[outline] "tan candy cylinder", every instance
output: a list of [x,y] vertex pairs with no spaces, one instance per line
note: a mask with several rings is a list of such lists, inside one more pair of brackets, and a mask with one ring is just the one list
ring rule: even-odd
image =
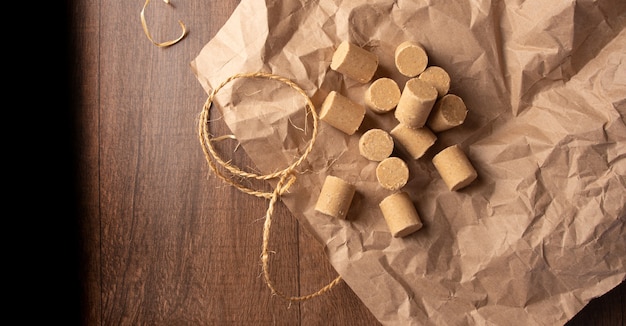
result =
[[397,238],[409,235],[422,228],[423,225],[415,207],[410,198],[406,192],[397,192],[387,197],[380,202],[379,206],[387,223],[389,229],[392,235]]
[[363,121],[365,114],[365,108],[357,103],[340,94],[335,91],[331,91],[324,101],[320,110],[320,119],[325,122],[349,135],[353,135]]
[[355,186],[338,177],[328,175],[326,178],[319,195],[315,208],[315,210],[323,214],[342,219],[345,219],[355,193]]
[[428,83],[434,87],[438,93],[438,97],[441,97],[448,93],[450,86],[450,79],[449,75],[443,68],[436,66],[430,66],[421,73],[418,78]]
[[395,63],[397,68],[400,73],[408,77],[414,77],[420,74],[426,69],[428,62],[428,57],[426,51],[418,44],[410,41],[406,41],[397,46],[395,53]]
[[376,176],[379,183],[383,188],[394,191],[400,189],[407,183],[409,176],[409,170],[407,164],[401,159],[397,157],[389,157],[378,163],[376,170]]
[[437,90],[429,84],[417,78],[413,78],[406,82],[404,89],[394,114],[398,121],[411,128],[420,128],[424,126],[426,122],[438,95]]
[[432,161],[433,163],[449,190],[454,191],[458,190],[468,185],[477,178],[477,173],[466,155],[458,145],[454,145],[444,149],[433,157]]
[[447,130],[460,125],[464,122],[467,114],[467,109],[465,103],[459,96],[452,94],[446,94],[436,102],[434,106],[427,122],[428,127],[434,132],[439,132]]
[[394,109],[397,105],[401,96],[401,92],[396,82],[392,79],[383,77],[376,80],[369,86],[365,93],[365,102],[370,109],[376,113],[385,113]]
[[437,139],[436,135],[431,130],[426,127],[415,129],[400,123],[391,130],[390,134],[400,145],[403,148],[410,154],[413,159],[418,159],[423,156],[426,151],[434,144]]
[[389,133],[381,129],[370,129],[361,136],[359,140],[359,151],[362,156],[372,161],[381,161],[390,156],[393,151],[394,145],[393,138],[389,134]]
[[363,83],[369,82],[372,78],[378,67],[379,60],[377,55],[346,41],[343,41],[334,52],[330,66],[330,68],[350,78]]

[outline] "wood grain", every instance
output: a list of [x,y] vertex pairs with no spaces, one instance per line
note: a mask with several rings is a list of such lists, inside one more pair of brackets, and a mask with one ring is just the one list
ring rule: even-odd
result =
[[[153,1],[145,12],[153,36],[159,40],[174,39],[180,32],[177,20],[183,20],[190,32],[183,41],[169,48],[156,48],[144,35],[138,16],[144,1],[121,1],[75,0],[68,4],[71,59],[69,67],[71,102],[74,119],[75,176],[77,193],[75,206],[79,213],[80,324],[88,325],[379,325],[377,321],[345,283],[316,299],[293,305],[271,295],[262,278],[260,265],[261,233],[267,201],[245,195],[225,185],[210,173],[196,138],[196,121],[206,96],[192,72],[189,63],[224,24],[238,4],[236,0],[175,2],[169,7],[161,1]],[[278,205],[270,245],[276,252],[272,257],[272,277],[283,292],[295,295],[314,292],[336,276],[320,244],[292,217],[284,206]],[[624,325],[626,287],[622,285],[590,303],[568,325]],[[242,151],[234,151],[233,157],[241,167],[251,164]],[[215,133],[229,133],[224,125],[215,123]],[[222,150],[232,150],[224,143]]]

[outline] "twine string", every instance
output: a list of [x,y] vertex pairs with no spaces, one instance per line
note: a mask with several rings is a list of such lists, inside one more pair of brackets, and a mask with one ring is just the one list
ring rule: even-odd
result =
[[[306,159],[312,150],[317,137],[319,117],[310,98],[302,88],[287,78],[274,74],[262,72],[234,74],[225,80],[212,90],[204,104],[199,118],[198,131],[198,136],[207,162],[212,171],[224,182],[247,194],[268,199],[269,203],[265,216],[265,220],[263,228],[263,237],[261,258],[264,278],[266,284],[273,294],[292,302],[307,300],[316,297],[325,293],[341,282],[341,276],[339,276],[316,292],[301,296],[289,296],[277,289],[270,276],[270,260],[269,241],[271,233],[271,226],[275,205],[296,180],[296,170]],[[297,91],[306,101],[305,114],[310,112],[313,118],[311,139],[301,156],[291,164],[285,168],[269,174],[261,174],[245,171],[225,160],[217,152],[213,143],[224,139],[226,137],[213,137],[210,132],[210,110],[218,92],[227,85],[238,78],[260,78],[278,81]],[[259,191],[234,180],[234,178],[264,180],[278,180],[276,186],[272,192]],[[220,167],[228,172],[222,172]]]
[[270,232],[272,221],[272,216],[276,202],[278,201],[281,194],[281,189],[284,189],[284,183],[288,181],[287,178],[293,179],[293,175],[282,175],[274,191],[269,203],[266,213],[263,231],[263,242],[261,258],[263,266],[263,273],[265,281],[272,293],[290,301],[304,301],[321,295],[327,292],[341,281],[341,276],[336,277],[335,279],[317,291],[308,295],[298,296],[289,296],[278,290],[272,281],[270,275],[269,261],[270,259],[269,244]]
[[[150,41],[155,45],[159,47],[167,47],[177,43],[185,37],[187,33],[187,29],[183,22],[179,20],[178,22],[181,27],[182,31],[180,36],[176,39],[164,42],[156,42],[149,31],[146,20],[145,15],[145,10],[149,4],[150,0],[146,0],[142,9],[140,13],[140,17],[142,25],[144,32]],[[165,4],[171,5],[169,0],[164,0]]]

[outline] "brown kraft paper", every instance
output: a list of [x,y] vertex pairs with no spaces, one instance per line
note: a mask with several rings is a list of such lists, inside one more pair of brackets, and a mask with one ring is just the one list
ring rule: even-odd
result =
[[[392,237],[378,204],[391,193],[376,182],[376,163],[359,155],[358,138],[372,127],[390,131],[397,123],[392,113],[377,114],[368,109],[360,129],[350,136],[320,121],[318,137],[294,184],[281,198],[297,220],[323,244],[330,263],[380,322],[387,325],[547,325],[564,324],[594,298],[604,294],[624,280],[626,273],[626,5],[622,0],[590,1],[439,1],[243,0],[223,27],[190,64],[206,93],[234,74],[262,71],[287,77],[304,89],[318,109],[329,91],[336,91],[362,105],[368,84],[354,81],[329,68],[333,52],[342,41],[349,41],[378,55],[380,62],[373,80],[384,76],[395,80],[402,90],[407,80],[394,65],[394,49],[405,40],[419,43],[428,54],[428,65],[443,67],[451,77],[450,92],[461,97],[469,109],[464,124],[437,134],[436,143],[416,161],[396,147],[394,154],[406,160],[410,171],[409,181],[402,189],[412,198],[424,227],[402,239]],[[305,116],[304,101],[292,90],[271,80],[241,79],[224,88],[213,102],[259,172],[267,173],[283,169],[299,157],[311,136],[311,116]],[[457,143],[475,167],[479,178],[461,190],[449,191],[430,160],[437,152]],[[356,192],[345,221],[316,212],[314,207],[326,175],[335,175],[355,185]]]

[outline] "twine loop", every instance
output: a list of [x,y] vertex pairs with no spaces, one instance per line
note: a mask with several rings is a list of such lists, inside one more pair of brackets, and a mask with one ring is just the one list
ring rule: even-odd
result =
[[[212,90],[207,99],[200,114],[198,129],[198,136],[208,165],[215,174],[226,183],[247,194],[263,198],[269,199],[263,230],[263,238],[261,258],[264,280],[272,293],[291,302],[308,300],[325,293],[341,281],[341,275],[316,292],[302,296],[289,296],[278,290],[271,279],[269,271],[270,256],[269,241],[273,214],[275,205],[280,199],[296,181],[296,170],[306,159],[312,150],[317,137],[319,118],[311,99],[302,88],[292,81],[282,76],[263,72],[235,74],[225,80]],[[212,143],[225,139],[222,137],[213,137],[210,132],[210,110],[218,92],[232,81],[239,78],[260,78],[277,81],[287,85],[298,92],[306,100],[305,115],[309,113],[313,116],[311,140],[300,157],[284,169],[268,174],[261,174],[245,171],[225,160],[217,152]],[[260,191],[244,185],[240,182],[236,182],[234,178],[264,180],[278,180],[274,189],[270,192]],[[222,172],[219,167],[225,169],[229,174]]]
[[[150,0],[146,0],[140,12],[140,18],[144,32],[148,39],[155,45],[159,47],[168,47],[172,45],[177,43],[185,37],[187,33],[186,25],[180,20],[178,22],[182,30],[180,36],[175,39],[163,42],[159,42],[155,41],[148,28],[145,16],[145,10],[149,4]],[[163,0],[166,4],[171,6],[170,0]]]

